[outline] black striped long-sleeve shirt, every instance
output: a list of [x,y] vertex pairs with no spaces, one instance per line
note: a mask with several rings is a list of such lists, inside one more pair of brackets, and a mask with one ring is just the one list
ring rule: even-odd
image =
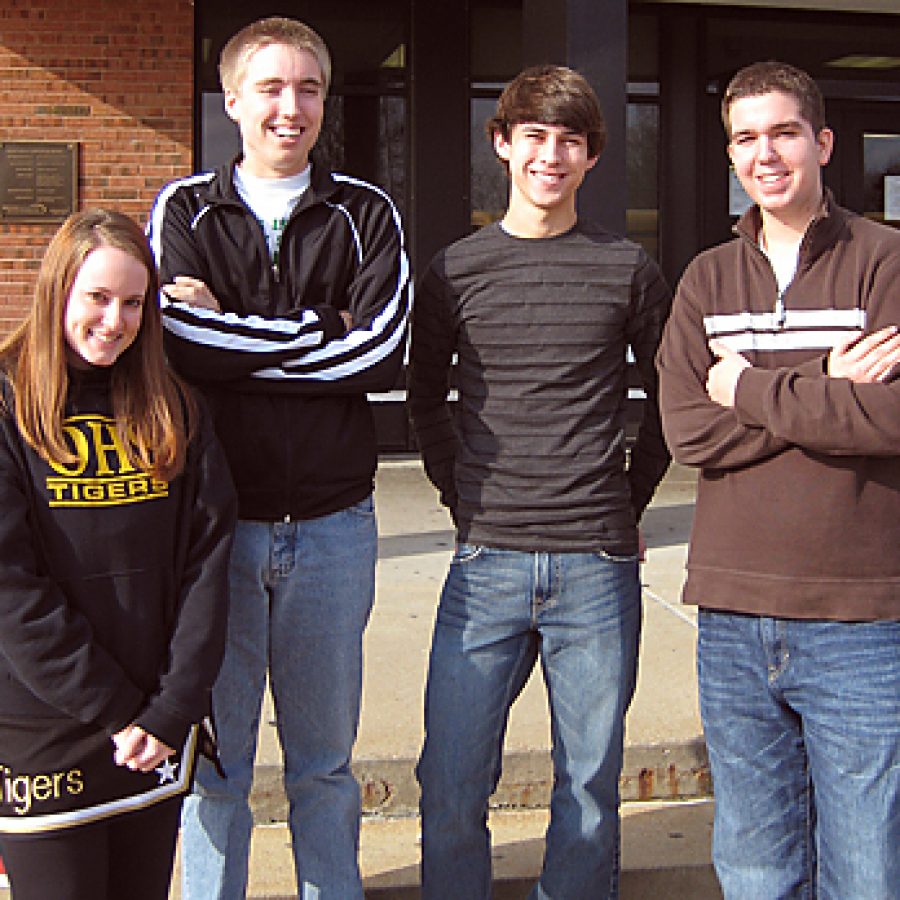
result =
[[[636,523],[670,461],[659,423],[654,357],[672,297],[656,266],[638,246],[581,221],[571,231],[550,239],[521,239],[509,235],[496,223],[450,246],[436,256],[419,284],[414,317],[410,380],[410,410],[427,471],[454,516],[461,540],[520,550],[635,552],[637,545]],[[646,395],[642,425],[630,455],[626,452],[627,348],[631,347]],[[453,354],[458,355],[457,382],[459,401],[455,418],[447,399]]]

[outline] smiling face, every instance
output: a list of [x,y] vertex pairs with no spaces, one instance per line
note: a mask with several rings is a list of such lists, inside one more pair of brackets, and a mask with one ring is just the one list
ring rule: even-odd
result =
[[748,96],[735,100],[730,107],[729,119],[731,139],[727,148],[737,176],[750,198],[760,206],[764,220],[770,216],[795,229],[803,230],[818,210],[822,197],[821,169],[829,160],[833,145],[833,134],[827,127],[815,134],[810,123],[802,117],[797,99],[779,90],[756,96]]
[[66,304],[64,316],[64,329],[69,363],[77,368],[113,365],[122,353],[134,343],[142,322],[143,308],[149,277],[144,264],[123,250],[108,246],[100,246],[90,252],[85,258],[72,285]]
[[316,58],[311,52],[283,44],[273,43],[256,50],[249,58],[243,78],[237,89],[225,91],[225,110],[240,128],[244,158],[241,164],[249,175],[264,178],[276,178],[297,175],[307,167],[310,152],[318,137],[323,120],[325,91],[322,73]]
[[[508,141],[499,131],[494,134],[494,145],[497,156],[508,165],[511,183],[509,208],[504,221],[509,224],[540,220],[542,236],[569,230],[576,221],[576,194],[587,173],[596,163],[597,157],[589,156],[587,136],[564,126],[535,123],[521,123],[513,126]],[[513,226],[514,233],[522,233],[522,228]]]

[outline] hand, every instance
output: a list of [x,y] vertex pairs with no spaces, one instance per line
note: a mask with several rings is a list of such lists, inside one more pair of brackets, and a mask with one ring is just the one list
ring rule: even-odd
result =
[[217,312],[221,312],[221,308],[216,298],[202,280],[187,276],[176,276],[174,281],[162,287],[162,293],[172,300],[193,306],[207,309]]
[[117,765],[126,767],[133,771],[150,772],[157,768],[161,763],[175,753],[173,749],[139,726],[135,725],[130,725],[113,735],[112,739],[115,746],[114,760]]
[[834,346],[829,354],[827,374],[833,378],[845,378],[856,383],[870,383],[887,380],[900,360],[900,335],[896,326],[889,326],[865,337],[857,336]]
[[742,372],[751,365],[743,356],[731,350],[720,341],[712,340],[709,344],[710,350],[719,360],[709,369],[705,386],[710,399],[722,406],[732,408],[734,404],[737,382]]
[[345,325],[345,330],[347,331],[351,330],[353,326],[353,322],[351,313],[347,310],[341,310],[339,313]]

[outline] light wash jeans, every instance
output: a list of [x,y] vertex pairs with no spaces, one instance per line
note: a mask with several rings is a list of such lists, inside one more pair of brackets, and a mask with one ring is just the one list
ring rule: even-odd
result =
[[701,706],[715,792],[714,863],[726,900],[780,900],[784,898],[819,898],[823,900],[897,900],[900,896],[900,622],[854,623],[773,619],[700,610],[698,656]]
[[615,559],[601,554],[520,552],[462,544],[457,547],[441,596],[432,644],[426,698],[426,740],[416,773],[422,790],[422,895],[425,900],[487,900],[491,895],[490,837],[486,824],[489,799],[500,777],[502,749],[510,707],[525,684],[539,657],[549,697],[554,781],[543,871],[530,896],[536,900],[596,900],[617,895],[619,777],[622,763],[624,715],[634,690],[641,611],[637,557]]
[[300,898],[304,900],[359,900],[363,897],[358,862],[360,792],[349,765],[357,730],[362,685],[362,640],[373,602],[377,539],[372,497],[355,506],[318,519],[284,523],[238,522],[230,568],[230,608],[226,657],[213,691],[214,716],[225,780],[205,758],[198,767],[194,792],[186,799],[183,817],[183,895],[185,900],[240,899],[246,894],[248,854],[252,823],[249,801],[261,706],[268,669],[284,763],[284,784],[289,804],[289,822]]

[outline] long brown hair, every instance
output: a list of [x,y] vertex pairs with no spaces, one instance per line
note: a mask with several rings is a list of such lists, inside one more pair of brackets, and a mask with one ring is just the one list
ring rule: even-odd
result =
[[143,231],[132,219],[120,212],[97,208],[76,212],[67,219],[49,243],[38,272],[31,311],[16,331],[0,345],[0,363],[14,390],[16,423],[25,440],[46,460],[69,465],[78,461],[66,440],[63,428],[65,404],[69,386],[64,315],[73,284],[87,256],[98,247],[112,247],[127,253],[144,266],[148,276],[141,323],[134,341],[111,366],[111,399],[116,428],[131,464],[164,480],[171,480],[183,470],[187,444],[191,438],[196,409],[190,393],[165,363],[156,265]]

